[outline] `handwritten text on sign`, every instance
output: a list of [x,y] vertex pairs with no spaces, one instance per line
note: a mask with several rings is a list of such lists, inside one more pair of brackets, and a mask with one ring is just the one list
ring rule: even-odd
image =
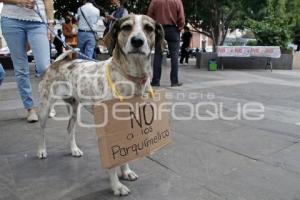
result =
[[[140,97],[135,97],[124,102],[114,101],[103,102],[107,109],[103,109],[103,105],[94,107],[96,123],[101,123],[104,119],[104,115],[107,115],[108,120],[105,126],[97,128],[97,133],[99,137],[99,146],[103,168],[109,168],[120,165],[133,160],[149,155],[170,143],[170,133],[169,116],[168,112],[160,112],[161,105],[165,102],[164,93],[160,93],[160,99],[143,99]],[[104,110],[108,110],[108,113],[103,113]]]

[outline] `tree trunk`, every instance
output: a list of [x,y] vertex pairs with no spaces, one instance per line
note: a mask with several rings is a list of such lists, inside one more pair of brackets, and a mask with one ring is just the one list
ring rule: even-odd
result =
[[217,26],[213,29],[212,28],[213,32],[212,30],[213,40],[213,52],[216,52],[217,50],[217,46],[219,46],[221,39],[221,33],[220,28],[221,27]]

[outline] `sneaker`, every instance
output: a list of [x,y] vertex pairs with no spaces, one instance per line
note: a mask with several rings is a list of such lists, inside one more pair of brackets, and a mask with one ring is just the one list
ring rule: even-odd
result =
[[38,121],[38,115],[36,113],[34,109],[29,109],[28,112],[27,118],[27,122],[32,123],[34,123]]
[[52,118],[56,116],[56,112],[55,109],[52,108],[49,113],[49,118]]
[[172,82],[171,87],[179,87],[183,85],[183,83],[175,83],[173,84]]

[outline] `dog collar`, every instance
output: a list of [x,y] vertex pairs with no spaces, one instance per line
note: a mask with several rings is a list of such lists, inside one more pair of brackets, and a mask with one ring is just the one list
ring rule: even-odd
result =
[[126,78],[131,81],[139,84],[145,84],[147,82],[148,78],[145,74],[144,77],[140,78],[141,77],[136,77],[129,75],[125,75]]
[[[126,73],[126,70],[123,71],[121,68],[116,70],[120,72],[119,73],[129,80],[135,83],[140,84],[144,84],[147,82],[148,78],[148,77],[145,73],[143,77],[135,77],[128,74],[130,73]],[[118,66],[120,66],[116,61],[115,62],[113,58],[112,62],[116,64]]]
[[[114,94],[115,95],[118,97],[121,102],[124,101],[124,98],[117,89],[111,78],[110,68],[110,64],[107,64],[106,71],[106,78],[108,82],[108,84],[111,90]],[[150,97],[154,99],[155,93],[151,85],[150,84],[149,89]],[[147,79],[146,77],[143,81],[145,82],[142,84],[145,84],[147,80]],[[130,77],[129,80],[131,80]],[[133,76],[132,78],[134,78]]]

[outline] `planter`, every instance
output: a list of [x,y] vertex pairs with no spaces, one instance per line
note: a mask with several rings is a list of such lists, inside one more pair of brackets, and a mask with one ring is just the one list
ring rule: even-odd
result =
[[217,53],[198,53],[196,56],[196,66],[199,68],[203,68],[207,69],[209,64],[209,61],[213,59],[218,60]]
[[[263,57],[223,57],[222,59],[222,63],[224,67],[224,69],[265,69],[266,64],[267,62],[267,58]],[[290,70],[292,69],[293,63],[293,55],[289,54],[283,54],[282,53],[281,58],[276,59],[272,59],[273,69]],[[218,59],[218,64],[220,67],[220,58],[218,58],[216,53],[200,53],[197,57],[197,67],[202,68],[207,68],[209,60],[212,59]],[[299,61],[300,59],[300,54],[299,56]]]
[[295,52],[293,60],[293,69],[300,69],[300,52]]

